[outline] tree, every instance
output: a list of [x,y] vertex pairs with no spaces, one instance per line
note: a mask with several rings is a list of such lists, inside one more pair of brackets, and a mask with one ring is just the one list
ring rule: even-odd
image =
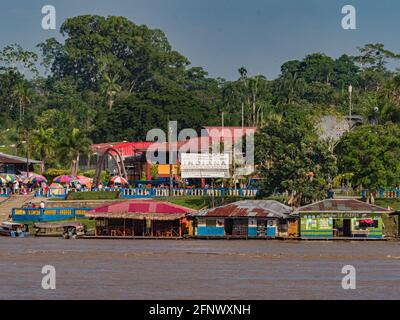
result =
[[0,69],[7,70],[8,72],[19,73],[23,76],[25,75],[26,71],[28,71],[35,75],[39,74],[35,65],[38,58],[36,53],[29,51],[25,51],[21,46],[17,44],[13,44],[5,47],[0,53],[0,63],[1,61]]
[[385,125],[379,125],[358,127],[344,135],[336,151],[339,161],[339,167],[340,173],[353,173],[352,180],[353,185],[374,190],[381,188],[385,188],[396,187],[400,185],[400,168],[398,160],[400,156],[400,126],[397,124],[387,124]]
[[54,138],[54,130],[51,128],[46,129],[40,128],[33,131],[31,138],[33,150],[39,155],[42,162],[41,169],[41,175],[45,172],[47,162],[49,157],[53,155],[55,150],[56,145],[56,141]]
[[78,172],[80,155],[83,154],[85,155],[89,153],[91,141],[81,130],[75,128],[70,132],[65,132],[61,141],[57,149],[61,158],[70,161],[71,165],[71,175],[76,176]]
[[101,90],[106,97],[108,107],[110,111],[111,111],[114,104],[116,95],[120,92],[122,88],[118,83],[119,76],[115,75],[111,78],[108,74],[104,74],[103,77],[103,81],[101,85]]
[[312,123],[308,120],[306,116],[296,111],[287,111],[280,122],[281,123],[273,122],[257,131],[255,138],[255,155],[262,183],[262,189],[266,195],[271,195],[277,192],[282,193],[288,192],[291,203],[298,206],[302,203],[323,198],[327,186],[330,178],[336,175],[336,167],[334,158],[322,141],[319,140]]
[[18,101],[19,107],[19,116],[21,122],[26,111],[25,110],[26,106],[32,103],[33,96],[33,92],[25,83],[21,81],[16,84],[13,90],[12,96]]
[[284,95],[286,99],[285,102],[288,104],[292,104],[296,102],[300,98],[302,93],[303,93],[305,86],[305,82],[303,78],[299,77],[297,73],[287,73],[282,77],[280,79],[279,84],[279,88],[280,92]]

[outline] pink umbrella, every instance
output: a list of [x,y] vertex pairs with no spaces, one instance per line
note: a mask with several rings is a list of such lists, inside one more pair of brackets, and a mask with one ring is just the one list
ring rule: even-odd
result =
[[54,182],[62,184],[69,184],[73,182],[77,182],[77,180],[76,178],[72,176],[62,175],[63,176],[59,176],[53,179],[53,183]]
[[127,185],[129,184],[127,180],[125,178],[118,176],[114,176],[110,181],[112,184]]
[[89,178],[84,176],[77,176],[76,178],[81,184],[86,186],[91,185],[92,181],[93,180]]

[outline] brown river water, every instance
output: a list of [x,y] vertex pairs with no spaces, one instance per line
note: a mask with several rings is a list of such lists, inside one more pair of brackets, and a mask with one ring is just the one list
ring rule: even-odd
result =
[[[201,299],[400,299],[400,242],[290,242],[268,241],[209,241],[200,240],[170,241],[136,240],[68,240],[49,238],[37,238],[15,239],[0,237],[0,299]],[[357,271],[357,290],[343,290],[341,284],[343,275],[341,271],[344,265],[353,265]],[[41,288],[42,277],[41,270],[44,265],[53,265],[56,270],[56,290],[45,290]]]

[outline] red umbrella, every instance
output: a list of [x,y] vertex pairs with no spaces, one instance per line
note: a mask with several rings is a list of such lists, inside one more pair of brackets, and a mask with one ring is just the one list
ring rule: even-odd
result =
[[77,182],[76,178],[72,176],[62,175],[53,179],[53,183],[54,182],[62,184],[69,184],[73,182]]
[[119,176],[115,176],[109,181],[113,184],[127,185],[129,184],[127,180],[124,178]]

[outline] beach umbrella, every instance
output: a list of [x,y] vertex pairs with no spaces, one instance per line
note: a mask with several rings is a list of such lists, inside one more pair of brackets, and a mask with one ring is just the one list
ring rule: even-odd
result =
[[93,180],[89,178],[84,176],[77,176],[76,178],[81,184],[86,186],[91,185],[92,181]]
[[54,182],[62,184],[69,184],[73,182],[77,182],[76,178],[72,176],[62,175],[53,179],[53,183]]
[[16,175],[4,174],[6,175],[2,175],[0,176],[8,182],[11,182],[12,183],[16,181],[17,179]]
[[59,188],[63,188],[63,186],[61,184],[57,183],[53,183],[48,187],[52,188],[56,188],[54,189]]
[[28,183],[29,182],[33,184],[40,184],[44,182],[47,183],[47,179],[43,176],[39,175],[36,175],[28,179]]
[[109,181],[113,184],[127,185],[129,184],[127,180],[124,178],[119,176],[115,176]]
[[8,183],[7,180],[0,176],[0,185],[6,185]]

